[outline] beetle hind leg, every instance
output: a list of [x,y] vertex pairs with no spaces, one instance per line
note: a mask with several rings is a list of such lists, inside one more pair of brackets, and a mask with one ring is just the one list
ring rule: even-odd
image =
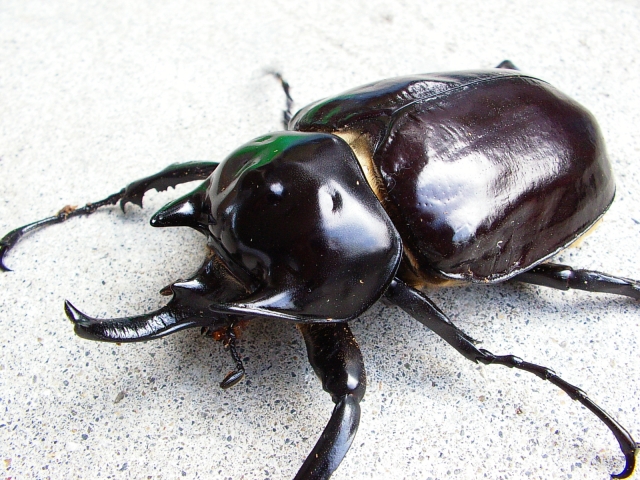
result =
[[276,71],[269,71],[266,73],[273,75],[280,83],[285,94],[286,98],[286,109],[282,111],[283,115],[282,120],[284,129],[287,130],[290,121],[292,117],[292,109],[294,101],[290,94],[290,86],[288,82],[283,78],[282,74]]
[[478,349],[466,334],[450,321],[442,311],[422,293],[395,278],[384,296],[431,330],[452,346],[460,353],[468,359],[476,363],[503,365],[532,373],[544,380],[548,380],[584,406],[598,417],[609,429],[615,437],[625,458],[625,467],[620,473],[612,475],[613,478],[627,478],[633,473],[639,446],[624,427],[588,397],[585,392],[567,382],[558,376],[549,368],[527,362],[513,355],[498,356],[484,349]]
[[572,400],[576,400],[598,417],[610,430],[614,435],[619,444],[625,458],[625,467],[619,474],[611,474],[612,478],[628,478],[633,473],[639,446],[625,428],[588,397],[584,391],[560,378],[554,371],[546,367],[527,362],[516,356],[512,355],[497,356],[484,349],[480,349],[482,356],[476,359],[485,365],[494,364],[514,368],[532,373],[542,379],[550,382],[568,394]]
[[335,406],[330,419],[316,444],[298,472],[294,480],[315,480],[328,479],[338,466],[349,449],[357,431],[360,417],[360,401],[364,395],[366,386],[366,378],[362,355],[350,329],[346,323],[312,323],[298,325],[306,343],[309,360],[314,370],[322,382],[324,390],[331,394]]
[[505,59],[499,64],[494,68],[503,69],[508,69],[520,71],[519,70],[510,60]]
[[607,293],[626,296],[640,300],[640,282],[631,279],[609,275],[605,273],[590,270],[576,269],[566,265],[548,263],[544,263],[524,273],[517,275],[514,280],[537,285],[563,290],[575,289],[593,292]]

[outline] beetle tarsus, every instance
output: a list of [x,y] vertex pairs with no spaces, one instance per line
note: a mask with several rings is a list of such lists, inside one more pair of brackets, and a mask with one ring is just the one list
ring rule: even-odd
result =
[[304,337],[310,363],[323,385],[323,389],[330,393],[335,404],[331,418],[313,449],[298,472],[294,480],[315,480],[328,479],[340,463],[349,449],[357,431],[360,417],[360,401],[364,395],[366,387],[366,377],[362,355],[353,334],[346,323],[322,324],[314,323],[312,324],[299,324],[298,327]]
[[504,69],[519,70],[510,60],[506,60],[506,59],[499,64],[494,68]]
[[422,293],[406,284],[399,279],[395,278],[386,293],[386,297],[435,333],[452,346],[460,353],[468,359],[476,363],[503,365],[532,373],[545,380],[549,381],[569,395],[572,399],[576,400],[597,416],[609,429],[613,434],[618,442],[626,461],[626,465],[622,472],[613,478],[625,478],[632,474],[635,467],[635,457],[638,451],[638,445],[625,428],[587,396],[585,392],[557,376],[554,371],[546,367],[526,362],[513,355],[496,356],[487,350],[476,348],[468,336],[447,318],[442,311]]
[[629,478],[633,473],[635,468],[636,462],[636,458],[638,454],[639,448],[636,443],[635,447],[631,448],[627,451],[623,452],[625,457],[625,465],[624,469],[620,472],[616,474],[611,474],[611,477],[617,479],[622,479]]
[[4,263],[4,255],[8,252],[11,247],[10,245],[0,244],[0,271],[8,272],[13,271],[7,267]]
[[282,74],[276,71],[267,71],[266,73],[274,76],[280,83],[282,87],[286,97],[286,110],[283,110],[283,125],[286,131],[290,121],[292,117],[292,109],[294,101],[290,94],[290,86],[288,82],[283,78]]
[[103,206],[116,204],[123,195],[125,190],[124,189],[119,192],[111,195],[104,199],[96,202],[88,203],[83,207],[78,208],[69,206],[66,206],[59,210],[55,215],[20,227],[11,231],[0,240],[0,270],[5,271],[11,271],[4,263],[4,257],[18,242],[25,234],[38,230],[49,225],[61,223],[73,217],[80,216],[89,215],[93,213],[99,208]]
[[527,362],[516,356],[512,355],[497,356],[486,350],[481,348],[482,356],[477,357],[478,361],[486,365],[495,364],[526,371],[534,374],[540,378],[548,381],[559,388],[584,406],[598,417],[609,429],[615,437],[625,458],[626,464],[622,472],[618,474],[612,474],[612,478],[626,478],[631,475],[635,467],[635,457],[638,451],[638,445],[627,430],[612,417],[588,397],[584,391],[560,378],[554,371],[546,367]]
[[59,210],[56,215],[25,225],[11,231],[0,240],[0,271],[11,271],[4,263],[4,257],[24,235],[32,231],[38,230],[46,226],[63,222],[72,217],[90,215],[103,206],[114,205],[119,202],[124,213],[126,203],[133,203],[141,207],[144,194],[151,189],[159,191],[187,182],[206,179],[217,167],[218,163],[207,161],[195,161],[177,164],[173,164],[158,173],[131,183],[120,191],[96,202],[91,202],[80,208],[66,206]]
[[627,296],[640,301],[640,282],[627,278],[613,276],[602,272],[580,269],[574,269],[570,266],[550,263],[543,263],[526,272],[514,277],[514,280],[561,290],[567,290],[574,289],[592,292],[606,293]]

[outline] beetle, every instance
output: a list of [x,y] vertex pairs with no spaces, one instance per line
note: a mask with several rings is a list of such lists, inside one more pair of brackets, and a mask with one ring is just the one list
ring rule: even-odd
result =
[[24,234],[78,216],[91,214],[103,206],[132,203],[141,207],[144,193],[198,180],[203,181],[192,192],[164,206],[149,221],[155,227],[189,226],[207,237],[208,255],[195,273],[160,290],[172,299],[165,306],[148,314],[114,319],[91,318],[66,300],[64,309],[80,338],[119,343],[155,339],[186,328],[197,327],[226,345],[236,366],[219,384],[226,389],[240,382],[245,372],[235,344],[242,325],[256,317],[294,323],[304,338],[310,363],[335,405],[328,423],[295,479],[328,479],[346,454],[357,431],[366,383],[364,361],[348,324],[381,299],[395,305],[437,334],[466,358],[477,363],[502,365],[532,373],[552,383],[595,414],[614,434],[625,458],[625,468],[613,478],[626,478],[633,474],[638,446],[627,430],[579,389],[556,375],[551,369],[525,361],[513,355],[496,355],[478,346],[425,295],[428,287],[468,283],[495,284],[511,279],[563,290],[576,289],[640,298],[639,281],[548,262],[549,258],[586,234],[604,214],[614,199],[615,186],[601,133],[591,113],[547,83],[520,71],[506,60],[494,69],[419,75],[379,81],[306,106],[292,116],[289,86],[277,72],[287,98],[284,120],[286,130],[261,136],[235,150],[224,161],[176,163],[153,175],[133,182],[113,195],[80,208],[65,207],[55,215],[11,231],[0,240],[0,269],[7,271],[5,256]]

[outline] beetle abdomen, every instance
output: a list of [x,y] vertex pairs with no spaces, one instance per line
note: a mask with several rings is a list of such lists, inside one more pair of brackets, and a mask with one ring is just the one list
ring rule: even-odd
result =
[[589,229],[606,210],[613,199],[615,188],[603,141],[596,122],[588,111],[543,81],[509,70],[498,70],[429,75],[381,81],[311,105],[300,111],[292,121],[292,128],[336,133],[346,139],[353,147],[372,187],[387,210],[403,239],[408,264],[415,275],[428,282],[434,276],[447,279],[487,282],[502,281],[530,268],[572,242]]
[[528,269],[572,242],[589,228],[605,211],[613,200],[615,186],[599,129],[589,112],[547,84],[527,77],[511,77],[474,85],[461,91],[410,105],[396,115],[374,157],[387,191],[388,198],[397,211],[391,213],[419,271],[435,270],[447,278],[481,281],[501,281]]

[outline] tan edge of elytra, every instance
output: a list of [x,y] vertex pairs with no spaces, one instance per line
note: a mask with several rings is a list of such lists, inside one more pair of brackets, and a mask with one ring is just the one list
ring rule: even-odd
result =
[[[373,160],[373,147],[371,137],[364,133],[351,130],[344,130],[331,132],[345,141],[352,149],[370,187],[387,212],[389,212],[387,191],[380,173]],[[412,251],[403,244],[403,256],[405,261],[398,274],[402,280],[417,289],[424,290],[429,287],[438,286],[448,286],[466,283],[465,282],[453,279],[447,279],[430,275],[422,271]]]
[[348,130],[331,132],[345,141],[352,149],[369,185],[374,193],[385,209],[387,201],[387,192],[380,174],[373,160],[373,147],[370,136],[364,133]]
[[603,216],[602,216],[582,234],[572,242],[564,248],[579,248],[582,244],[586,238],[586,237],[590,235],[601,225],[603,220]]

